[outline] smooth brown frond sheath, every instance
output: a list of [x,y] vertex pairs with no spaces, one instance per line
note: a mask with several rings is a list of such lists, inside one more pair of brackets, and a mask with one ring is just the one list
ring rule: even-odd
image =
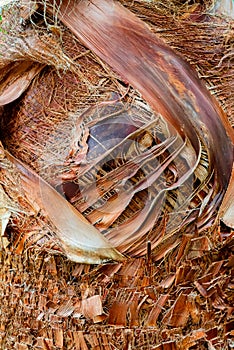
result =
[[6,152],[8,158],[17,168],[19,172],[25,192],[30,201],[35,202],[57,229],[57,236],[61,241],[64,251],[69,259],[80,263],[95,264],[110,260],[122,261],[124,258],[119,252],[114,249],[111,245],[78,211],[73,208],[71,204],[39,176],[10,154]]
[[[226,192],[232,171],[233,157],[233,142],[234,138],[233,131],[225,115],[192,68],[182,58],[160,39],[150,31],[146,25],[130,12],[116,2],[109,0],[96,0],[90,1],[82,0],[76,3],[64,1],[61,8],[60,18],[83,43],[92,50],[104,61],[108,64],[135,88],[139,91],[152,108],[170,123],[184,140],[188,138],[197,155],[197,163],[181,178],[181,182],[186,179],[193,173],[199,173],[199,166],[206,162],[206,175],[200,179],[200,186],[194,186],[194,196],[205,187],[209,188],[201,201],[199,212],[196,219],[199,230],[212,224]],[[146,231],[147,219],[139,226],[139,230],[145,225],[144,233]],[[184,218],[184,227],[189,222],[189,218]],[[168,239],[172,232],[168,232],[164,239]],[[203,161],[201,155],[206,152]],[[149,218],[152,212],[149,208]]]

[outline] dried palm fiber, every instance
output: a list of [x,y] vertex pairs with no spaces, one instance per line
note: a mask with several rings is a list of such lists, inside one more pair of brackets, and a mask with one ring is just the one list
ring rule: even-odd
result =
[[[69,262],[61,256],[51,255],[50,247],[55,249],[55,237],[51,234],[56,230],[43,214],[39,207],[25,197],[20,178],[12,164],[5,158],[2,150],[1,155],[1,182],[10,199],[11,207],[5,198],[5,208],[12,212],[11,221],[6,233],[8,239],[21,235],[29,242],[23,251],[23,241],[19,239],[18,250],[22,255],[17,255],[11,245],[1,252],[0,284],[1,288],[0,348],[5,349],[104,349],[208,349],[228,349],[232,344],[233,323],[231,317],[233,309],[233,298],[231,276],[233,265],[233,257],[229,255],[233,249],[233,242],[227,231],[223,229],[219,237],[217,227],[202,234],[196,230],[186,234],[182,234],[180,248],[175,250],[156,263],[148,255],[148,263],[144,258],[130,259],[122,264],[107,264],[94,268]],[[86,49],[79,45],[85,56],[77,59],[84,74],[84,79],[88,76],[88,81],[95,81],[86,91],[101,92],[101,95],[89,97],[91,107],[98,99],[106,101],[110,90],[122,95],[128,90],[117,78]],[[64,95],[71,79],[60,71],[58,76],[54,71],[49,69],[50,75],[42,93],[43,101],[47,95],[49,101],[54,101],[54,109],[61,105],[57,92],[49,99],[48,93],[51,89],[52,76]],[[158,15],[158,31],[167,37],[173,30],[174,36],[181,23],[170,18]],[[226,27],[221,24],[219,33],[213,45],[223,47],[213,59],[219,61],[224,54],[223,39],[227,33]],[[189,60],[198,64],[199,58],[191,45],[186,54]],[[80,53],[76,51],[77,40],[72,38],[69,51],[74,58]],[[26,162],[27,153],[32,156],[31,167],[36,163],[36,155],[25,147],[23,157]],[[143,14],[148,5],[134,1],[138,14]],[[191,23],[184,22],[184,35],[193,34],[188,28],[195,28]],[[206,45],[211,32],[219,25],[210,22],[211,27],[204,39]],[[42,77],[34,82],[38,87],[36,93],[40,92],[39,86],[45,77],[42,71]],[[21,157],[20,152],[16,150],[13,139],[10,143],[15,155]],[[200,58],[203,68],[206,64],[205,55],[207,46]],[[8,110],[17,113],[17,106],[10,105]],[[61,35],[68,37],[68,32],[61,26]],[[85,106],[79,105],[75,109],[85,110]],[[227,98],[221,102],[230,106]],[[173,28],[165,30],[168,22]],[[223,80],[220,91],[225,91]],[[67,38],[63,45],[69,46],[69,42]],[[63,104],[72,110],[72,104]],[[43,112],[50,111],[47,104]],[[67,93],[74,92],[74,85]],[[76,105],[81,102],[74,98]],[[42,245],[31,244],[37,241]],[[8,134],[3,143],[7,143]],[[132,101],[130,94],[127,101]],[[40,141],[45,141],[42,135]],[[31,146],[35,140],[30,140]],[[232,69],[231,65],[225,68]],[[204,24],[199,27],[201,31]]]
[[[172,169],[168,168],[168,175],[165,170],[162,166],[158,172],[152,172],[152,153],[154,156],[153,162],[158,162],[167,165],[168,150],[166,147],[170,146],[169,153],[174,153],[183,148],[187,141],[184,143],[182,139],[176,138],[175,132],[163,124],[159,119],[157,127],[154,131],[150,129],[142,130],[140,133],[135,130],[135,119],[131,119],[130,113],[136,113],[134,108],[128,112],[129,126],[130,130],[125,134],[126,130],[118,131],[117,137],[123,138],[130,134],[131,146],[135,148],[134,150],[124,154],[126,165],[122,164],[116,178],[106,184],[105,179],[110,177],[110,173],[116,174],[114,167],[119,166],[119,160],[114,163],[112,158],[120,157],[118,152],[123,152],[123,148],[129,148],[129,136],[123,147],[120,143],[120,148],[111,153],[107,151],[105,155],[109,157],[108,161],[103,159],[103,154],[99,159],[105,167],[109,167],[108,171],[101,169],[105,174],[104,178],[96,181],[95,185],[98,192],[105,182],[107,187],[102,190],[102,199],[98,201],[93,191],[93,185],[84,185],[90,176],[90,168],[95,172],[92,176],[99,176],[100,169],[95,165],[89,165],[80,170],[79,164],[84,156],[84,152],[76,149],[72,149],[69,155],[69,149],[74,148],[74,143],[77,143],[77,136],[69,142],[68,136],[71,132],[75,118],[80,113],[82,119],[82,123],[92,126],[95,122],[88,120],[102,117],[103,121],[96,128],[100,134],[109,120],[107,114],[115,112],[118,116],[111,119],[111,123],[121,124],[126,116],[121,114],[123,109],[127,109],[131,102],[121,102],[111,103],[103,108],[102,105],[89,109],[87,113],[82,113],[75,99],[72,101],[72,95],[69,96],[71,106],[65,113],[68,119],[64,122],[64,107],[59,105],[63,99],[59,96],[60,100],[58,105],[54,106],[56,99],[56,89],[52,89],[53,99],[51,94],[48,98],[49,102],[44,102],[46,91],[51,83],[51,76],[46,77],[47,71],[38,84],[34,83],[24,99],[20,112],[16,112],[16,132],[12,131],[12,119],[7,130],[11,129],[11,136],[6,141],[7,145],[16,156],[32,166],[43,177],[53,185],[62,188],[66,193],[75,206],[84,213],[91,222],[95,224],[100,229],[106,232],[107,237],[112,237],[112,242],[123,252],[138,255],[145,253],[146,239],[151,239],[153,248],[161,243],[162,233],[164,234],[164,226],[168,226],[166,233],[169,233],[170,244],[164,249],[168,250],[179,242],[178,238],[173,232],[180,230],[180,221],[184,225],[183,221],[187,219],[189,224],[200,212],[194,209],[200,201],[199,195],[193,199],[191,205],[186,208],[188,202],[184,198],[189,196],[189,200],[194,196],[193,191],[193,185],[188,175],[188,182],[180,189],[179,196],[176,187],[178,187],[177,178],[181,178],[180,183],[187,166],[188,174],[196,164],[195,153],[198,149],[194,151],[189,143],[185,149],[171,164]],[[131,152],[141,152],[145,153],[147,148],[152,147],[153,144],[153,148],[148,151],[148,159],[146,153],[146,164],[149,169],[143,170],[133,162],[134,167],[131,171],[125,188],[121,185],[122,177],[129,165],[129,157],[132,157]],[[206,168],[207,164],[198,166],[197,173],[192,181],[204,183],[202,191],[207,193],[207,199],[213,206],[210,185],[206,183],[210,175]],[[170,191],[160,188],[151,185],[150,190],[146,185],[149,178],[151,182],[163,171],[163,176],[162,180],[166,182],[166,187],[170,184],[175,191]],[[150,128],[155,127],[154,117],[143,108],[138,108],[140,116],[138,118],[144,118],[145,127]],[[62,140],[68,140],[68,145],[63,144],[63,149],[60,144],[55,142],[57,132],[61,133],[62,128],[64,133]],[[97,149],[97,142],[103,142],[101,133],[95,144],[88,147],[94,147],[94,151],[89,158],[94,159],[97,157],[95,145]],[[87,151],[87,146],[86,142],[88,135],[88,130],[86,126],[84,134],[84,140],[80,141],[82,149]],[[38,123],[38,119],[35,120],[35,115],[40,115],[44,113],[45,105],[47,109],[45,119]],[[207,162],[206,158],[208,151],[202,145],[202,163]],[[209,225],[212,218],[211,213],[208,212],[208,221],[205,217],[205,223]],[[167,144],[165,144],[166,154],[163,143],[158,145],[166,135],[167,139]],[[161,205],[164,201],[166,209],[160,215]],[[73,81],[77,79],[76,73],[68,73],[72,77]],[[169,193],[169,199],[160,195],[164,192]],[[27,110],[29,107],[34,113],[33,119]],[[51,119],[55,130],[53,130],[54,135],[51,135]],[[116,144],[116,135],[111,133],[111,137]],[[20,140],[20,149],[15,143],[15,139]],[[55,108],[57,121],[55,124],[53,112]],[[49,139],[45,141],[45,129],[49,135]],[[138,163],[142,158],[141,154],[137,154],[137,159]],[[152,215],[156,217],[158,216],[159,222],[152,220]],[[94,125],[94,136],[91,132],[92,139],[97,137]],[[52,155],[48,157],[48,149],[52,148]],[[32,96],[37,95],[37,100],[31,102]],[[190,152],[189,161],[183,159],[187,157],[186,153]],[[79,134],[80,125],[78,124],[75,130]],[[101,153],[103,148],[109,147],[104,145],[97,152]],[[35,103],[39,107],[39,111],[35,112]],[[80,72],[76,66],[77,74],[80,79]],[[160,135],[155,138],[154,134],[159,131]],[[140,119],[139,120],[137,127],[142,127]],[[128,241],[124,232],[128,232],[129,236]],[[88,197],[88,202],[85,203],[84,196]],[[63,39],[65,43],[65,50],[68,40]],[[137,181],[134,189],[131,184]],[[41,135],[38,127],[40,124],[42,133]],[[45,89],[43,96],[42,81]],[[156,203],[155,196],[159,199],[159,203]],[[56,85],[60,82],[56,76]],[[42,150],[38,149],[38,144],[42,146]],[[80,153],[75,159],[74,156],[79,151]],[[121,227],[122,236],[118,235]],[[61,82],[64,86],[64,79],[60,79]],[[110,161],[115,164],[104,164]],[[73,90],[75,81],[71,86],[72,91]],[[74,95],[78,95],[77,91],[73,91]],[[118,183],[116,185],[116,179],[119,175]],[[28,118],[33,124],[29,125]],[[159,187],[163,184],[159,180]],[[87,107],[87,98],[84,103]],[[81,95],[79,91],[79,104]],[[106,97],[103,93],[101,99]],[[58,169],[54,169],[56,163]],[[51,108],[52,113],[48,116]],[[66,89],[66,93],[68,96],[68,89]],[[85,174],[83,178],[79,175]],[[173,142],[175,138],[177,144]],[[195,148],[201,146],[197,144]],[[74,167],[74,162],[78,163]],[[137,191],[141,194],[137,196]],[[130,204],[125,211],[125,207]],[[173,207],[177,204],[177,209]],[[137,175],[134,179],[133,174]],[[69,80],[68,85],[72,83]],[[3,89],[6,89],[3,83]],[[41,94],[41,100],[38,98]],[[186,214],[180,215],[181,212]],[[200,224],[205,227],[204,223]],[[140,115],[144,113],[144,117]],[[122,191],[122,195],[118,194]],[[188,193],[192,191],[192,195]],[[144,225],[140,225],[143,221]],[[67,107],[67,102],[64,98]],[[228,180],[223,179],[224,182]],[[68,54],[63,57],[69,56]],[[133,216],[134,220],[130,217]]]
[[[73,32],[103,59],[138,89],[155,110],[161,113],[174,126],[181,135],[187,134],[192,144],[196,147],[191,132],[192,127],[196,128],[200,138],[210,150],[211,159],[212,149],[212,143],[209,139],[213,133],[214,138],[221,135],[221,130],[215,125],[218,118],[222,119],[229,137],[233,140],[233,133],[222,113],[212,118],[212,110],[210,97],[206,94],[201,98],[200,93],[204,91],[202,87],[194,77],[190,68],[185,66],[174,53],[164,46],[162,42],[152,35],[149,30],[121,7],[111,2],[98,1],[93,4],[82,2],[74,8],[64,3],[61,7],[61,15],[63,22],[69,26]],[[230,143],[230,155],[226,149],[222,152],[227,155],[227,159],[231,159],[231,165],[233,161],[233,147]],[[220,176],[226,184],[230,178],[224,179],[225,171],[219,170]],[[192,107],[190,125],[185,110],[188,106],[187,114]],[[233,205],[229,199],[228,206],[233,216]],[[233,193],[233,183],[228,191]],[[116,50],[116,43],[120,44],[120,49]],[[104,42],[109,40],[110,42],[107,47]],[[218,162],[220,167],[223,155]],[[226,140],[225,131],[222,139]],[[129,21],[125,18],[130,15]],[[166,100],[170,97],[170,103]],[[139,43],[136,48],[135,42]],[[215,163],[214,158],[210,161]],[[214,154],[218,155],[215,149]]]

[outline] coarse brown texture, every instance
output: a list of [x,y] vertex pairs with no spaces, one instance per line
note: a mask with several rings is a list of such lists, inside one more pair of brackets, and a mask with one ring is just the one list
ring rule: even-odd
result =
[[[3,223],[10,221],[2,239],[0,278],[0,345],[2,349],[142,349],[230,349],[233,345],[233,248],[232,231],[218,225],[201,233],[194,227],[189,233],[181,232],[179,247],[156,262],[150,243],[145,244],[149,254],[141,258],[130,258],[122,264],[104,264],[97,267],[75,264],[64,258],[62,247],[56,235],[56,229],[36,203],[32,203],[25,195],[19,174],[0,148],[1,166],[0,180],[4,191],[0,214]],[[40,22],[40,31],[57,44],[50,48],[55,53],[39,62],[51,64],[38,75],[20,100],[4,109],[4,121],[7,117],[9,123],[4,133],[4,145],[55,187],[61,190],[61,178],[57,175],[64,172],[64,159],[71,145],[69,137],[74,124],[74,116],[90,106],[108,101],[108,109],[117,96],[124,96],[120,103],[149,112],[138,93],[134,91],[84,46],[62,25],[50,29]],[[182,53],[186,59],[194,65],[216,93],[216,97],[230,117],[233,112],[233,78],[230,52],[232,45],[232,22],[224,18],[217,18],[199,23],[186,19],[180,21],[181,9],[176,20],[170,13],[165,17],[165,9],[157,13],[154,3],[138,1],[124,1],[127,6],[146,22],[151,23],[151,28]],[[62,53],[72,61],[72,70],[65,64],[60,71],[50,57],[58,57]],[[62,187],[69,199],[70,187]],[[63,139],[63,147],[55,142],[58,138]],[[61,44],[63,49],[56,53]]]
[[143,258],[131,260],[123,264],[108,264],[93,268],[87,265],[79,265],[68,261],[61,257],[52,255],[47,252],[37,254],[34,249],[18,255],[9,250],[1,253],[1,349],[135,349],[221,349],[231,349],[233,330],[232,314],[233,310],[233,257],[229,251],[234,248],[230,238],[221,241],[217,231],[210,237],[183,236],[184,248],[177,256],[171,256],[157,264],[147,261]]
[[[184,229],[190,231],[189,225],[195,220],[200,231],[211,225],[214,219],[228,183],[232,165],[233,147],[226,133],[231,137],[232,132],[219,109],[189,67],[156,37],[151,34],[135,17],[131,16],[127,25],[135,27],[135,32],[125,31],[131,42],[141,40],[141,51],[139,48],[139,63],[135,67],[138,71],[130,70],[131,59],[138,62],[134,48],[129,46],[128,69],[122,72],[143,94],[157,113],[148,112],[144,101],[136,102],[137,94],[123,87],[124,95],[118,97],[120,78],[110,75],[110,86],[105,86],[106,94],[99,92],[101,71],[103,67],[92,65],[92,76],[86,55],[81,55],[78,66],[74,65],[60,80],[55,72],[46,70],[34,80],[21,103],[12,109],[6,108],[5,119],[9,119],[9,123],[5,130],[5,142],[10,151],[18,158],[22,160],[63,193],[88,220],[106,235],[112,244],[124,253],[133,256],[145,254],[145,241],[150,239],[153,249],[157,248],[161,252],[154,255],[159,258],[167,251],[178,245],[180,236],[173,234]],[[78,50],[79,46],[72,47],[73,36],[64,39],[63,51],[66,57],[73,54],[74,49]],[[67,13],[60,15],[65,23],[73,21],[72,3],[64,4]],[[89,90],[94,84],[98,82],[95,108],[89,98]],[[119,61],[116,68],[114,57],[118,57],[114,52],[113,59],[109,56],[107,62],[118,70],[124,66]],[[119,17],[120,23],[124,20],[125,12],[116,6],[116,13],[113,17]],[[88,32],[89,27],[76,20],[77,26]],[[113,19],[113,31],[111,40],[116,43],[115,30]],[[145,34],[145,38],[135,37],[137,31]],[[122,53],[127,52],[126,43],[122,42]],[[118,22],[116,22],[116,33],[123,38],[125,33],[118,33]],[[171,125],[161,121],[161,117],[169,121]],[[95,35],[95,39],[100,46],[100,39]],[[145,65],[141,65],[141,59],[146,60]],[[111,91],[115,92],[116,97],[111,97]],[[91,3],[86,10],[92,11]],[[141,53],[148,52],[147,58]],[[91,40],[92,29],[88,36]],[[125,122],[124,128],[118,127]],[[34,41],[30,41],[33,50]],[[218,142],[220,149],[215,149]],[[51,91],[51,80],[54,86]],[[162,52],[156,55],[157,50]],[[83,18],[83,14],[77,17]]]

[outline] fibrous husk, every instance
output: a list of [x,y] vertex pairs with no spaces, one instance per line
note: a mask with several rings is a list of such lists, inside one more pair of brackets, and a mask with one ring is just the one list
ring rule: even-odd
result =
[[[29,251],[26,261],[24,254],[18,255],[5,252],[1,269],[1,288],[2,292],[1,303],[1,343],[3,349],[11,349],[17,342],[21,347],[38,349],[48,343],[49,348],[103,349],[103,342],[107,350],[115,348],[120,349],[130,348],[160,349],[166,346],[170,349],[205,349],[211,346],[218,349],[228,349],[232,338],[233,322],[231,318],[233,310],[233,298],[231,278],[231,271],[233,267],[233,256],[228,255],[233,246],[230,240],[219,246],[217,234],[211,238],[214,245],[216,236],[216,248],[209,250],[202,246],[201,256],[190,259],[183,252],[183,261],[179,261],[179,256],[174,255],[169,259],[161,261],[160,265],[148,264],[144,258],[130,260],[122,264],[106,264],[93,269],[88,265],[80,265],[67,261],[62,257],[49,254],[37,254],[33,249]],[[192,237],[182,237],[190,244]]]
[[[24,187],[19,173],[2,149],[1,168],[1,184],[11,203],[18,211],[11,211],[11,220],[4,234],[11,244],[1,252],[1,301],[0,342],[3,349],[63,349],[140,349],[227,349],[232,345],[233,325],[231,317],[233,310],[233,298],[231,277],[233,266],[233,244],[230,229],[216,225],[201,232],[194,226],[187,232],[180,232],[176,249],[172,250],[175,245],[170,242],[154,252],[151,236],[141,244],[146,256],[127,260],[120,264],[104,264],[95,268],[67,261],[60,253],[66,253],[58,238],[55,226],[37,203],[25,195]],[[45,180],[61,192],[69,201],[77,189],[72,166],[69,160],[76,156],[77,145],[80,128],[77,118],[82,116],[86,124],[94,122],[93,131],[99,114],[114,111],[118,118],[137,116],[156,117],[158,130],[164,128],[164,133],[171,131],[157,114],[152,111],[139,94],[75,38],[66,28],[59,24],[60,33],[40,22],[40,30],[61,45],[63,54],[73,63],[72,73],[68,68],[60,70],[48,55],[48,65],[34,78],[22,98],[7,106],[1,112],[4,123],[3,136],[4,146]],[[233,109],[232,88],[233,82],[230,50],[232,46],[232,25],[228,18],[215,17],[199,22],[190,19],[190,11],[182,19],[182,5],[175,16],[170,15],[179,5],[173,2],[168,13],[162,3],[163,11],[159,11],[154,2],[124,1],[129,8],[150,25],[151,29],[184,55],[187,60],[196,67],[201,77],[211,89],[231,120]],[[153,139],[146,132],[139,139],[138,146],[148,147]],[[167,219],[166,215],[159,228],[163,236]],[[96,171],[99,181],[102,176]],[[98,139],[94,149],[98,150]],[[172,178],[168,172],[168,181]]]
[[[47,68],[36,78],[26,94],[23,101],[15,110],[8,126],[6,144],[11,151],[66,196],[86,218],[107,236],[113,245],[125,253],[137,256],[146,253],[146,239],[151,240],[153,250],[165,240],[169,246],[162,249],[166,252],[177,245],[179,236],[173,234],[196,219],[198,227],[205,228],[211,224],[217,214],[214,203],[218,209],[220,200],[227,185],[230,169],[224,175],[233,154],[232,148],[223,144],[223,151],[215,152],[215,145],[210,148],[211,143],[225,141],[220,128],[211,132],[220,139],[216,141],[206,140],[208,131],[202,126],[205,121],[201,119],[201,125],[197,129],[200,139],[196,139],[192,129],[196,124],[189,125],[188,118],[184,116],[185,133],[180,136],[175,134],[181,132],[178,115],[185,112],[186,104],[172,121],[168,111],[163,115],[166,109],[161,106],[156,114],[152,114],[145,102],[127,87],[119,84],[120,78],[113,73],[108,79],[100,79],[100,75],[105,76],[110,69],[98,62],[92,65],[92,74],[90,68],[90,53],[84,50],[77,40],[66,32],[61,40],[66,57],[72,56],[78,50],[79,65],[82,69],[83,79],[80,71],[62,72],[59,77],[54,68]],[[173,125],[163,124],[161,119],[166,116]],[[198,97],[197,102],[190,101],[196,114],[196,103],[203,103]],[[151,96],[149,100],[155,110],[161,103],[153,103]],[[199,113],[201,114],[210,107],[204,105]],[[179,94],[182,87],[177,86],[175,91]],[[223,152],[227,154],[227,161],[223,161]],[[210,166],[210,162],[214,162],[214,174]],[[198,197],[202,191],[203,205]],[[68,8],[69,18],[71,18],[72,8]],[[20,148],[15,143],[15,139],[20,140]],[[158,167],[151,168],[154,162],[158,162]],[[145,157],[143,170],[140,161]],[[199,182],[198,189],[194,189],[194,184]],[[166,136],[168,142],[164,145],[163,140]],[[207,129],[213,130],[212,122]],[[124,124],[123,130],[119,129],[119,125]],[[6,119],[9,112],[6,107]],[[120,156],[123,164],[119,164]],[[196,176],[191,179],[192,172]],[[213,207],[212,211],[205,208]],[[74,136],[69,140],[69,134]],[[67,21],[64,13],[63,20]],[[111,96],[112,90],[116,94]],[[125,178],[127,171],[129,175]]]

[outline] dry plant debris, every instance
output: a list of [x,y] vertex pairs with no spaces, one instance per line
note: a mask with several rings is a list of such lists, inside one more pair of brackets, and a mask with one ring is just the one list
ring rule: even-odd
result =
[[[96,266],[77,264],[64,258],[65,249],[58,238],[58,230],[36,199],[25,193],[25,183],[4,148],[8,149],[15,157],[26,164],[44,180],[65,195],[68,200],[98,226],[105,231],[105,222],[96,221],[96,207],[87,207],[77,189],[77,163],[84,154],[77,152],[77,144],[86,146],[87,134],[81,131],[81,124],[77,123],[77,117],[82,116],[82,130],[92,129],[95,137],[102,134],[102,125],[96,121],[112,115],[122,124],[123,118],[144,117],[144,132],[140,133],[130,130],[132,136],[137,137],[137,149],[133,147],[132,152],[138,151],[139,161],[142,152],[152,146],[152,135],[162,135],[173,138],[173,132],[157,114],[153,112],[139,94],[83,44],[59,21],[57,8],[52,17],[44,12],[44,5],[24,1],[23,6],[12,4],[3,14],[4,21],[0,35],[1,53],[6,52],[0,58],[0,90],[3,103],[16,101],[0,109],[2,143],[0,155],[1,169],[0,176],[1,192],[0,215],[2,232],[0,282],[0,349],[106,349],[169,349],[231,349],[233,345],[233,231],[217,221],[211,228],[208,224],[202,231],[197,224],[190,225],[188,230],[180,230],[175,240],[167,240],[155,250],[158,237],[146,235],[138,246],[121,238],[122,251],[129,257],[122,263],[106,263]],[[186,2],[166,1],[162,4],[154,1],[120,1],[150,26],[151,30],[179,52],[194,67],[226,112],[229,119],[233,124],[233,39],[233,21],[227,17],[210,15],[202,3],[191,6]],[[175,174],[184,164],[180,158],[176,167],[171,167],[165,177],[170,186],[175,180]],[[111,172],[116,166],[111,160],[110,168],[105,167],[105,184],[112,188]],[[159,223],[158,232],[163,238],[168,218],[164,211],[164,217]],[[101,154],[97,137],[93,150],[93,159]],[[96,171],[98,188],[102,192],[102,173]],[[142,195],[135,201],[140,210],[146,204]],[[153,117],[158,121],[156,129],[148,129]],[[91,185],[88,189],[89,204],[93,205]],[[137,184],[145,175],[139,174],[133,179]],[[194,205],[202,203],[204,192],[195,201]],[[160,149],[162,141],[157,145],[154,140],[155,150]],[[131,208],[124,215],[131,215]],[[84,175],[82,185],[88,179]],[[126,130],[121,130],[121,139]],[[113,239],[118,240],[113,233]]]
[[172,349],[227,349],[232,340],[233,323],[232,319],[233,307],[233,284],[231,277],[233,266],[233,256],[229,256],[227,250],[232,246],[230,238],[226,243],[216,242],[216,249],[202,250],[202,257],[188,259],[185,254],[183,261],[176,267],[174,263],[170,265],[170,259],[164,259],[160,264],[148,266],[144,258],[131,260],[123,264],[107,264],[93,269],[86,265],[78,265],[46,253],[37,255],[33,249],[25,255],[18,255],[7,252],[2,253],[1,284],[2,293],[1,308],[1,336],[3,349],[9,349],[17,343],[22,345],[26,349],[42,349],[47,347],[51,349],[139,349],[162,349],[166,347]]

